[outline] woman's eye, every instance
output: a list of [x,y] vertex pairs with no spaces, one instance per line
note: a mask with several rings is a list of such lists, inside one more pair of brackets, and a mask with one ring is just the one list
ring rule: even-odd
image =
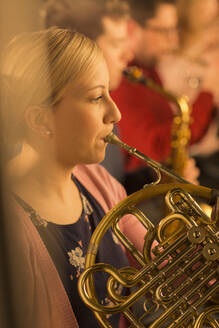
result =
[[92,99],[93,102],[100,102],[102,100],[103,96],[99,96],[97,97]]

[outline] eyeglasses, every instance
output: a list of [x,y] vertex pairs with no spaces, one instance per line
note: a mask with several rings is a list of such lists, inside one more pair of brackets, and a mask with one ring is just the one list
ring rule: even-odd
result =
[[147,25],[146,24],[146,28],[150,30],[160,34],[167,35],[175,33],[178,33],[179,29],[176,27],[158,27]]

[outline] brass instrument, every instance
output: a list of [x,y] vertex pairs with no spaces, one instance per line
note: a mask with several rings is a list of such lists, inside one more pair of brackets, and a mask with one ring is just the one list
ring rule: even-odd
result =
[[173,93],[169,92],[159,85],[152,80],[144,76],[140,68],[134,66],[127,68],[124,72],[124,74],[131,82],[140,83],[160,94],[165,98],[176,105],[177,111],[176,115],[174,117],[172,126],[171,137],[171,153],[169,158],[168,163],[173,171],[181,175],[182,175],[186,164],[187,156],[187,148],[190,138],[190,114],[191,110],[186,96],[177,97]]
[[[140,158],[155,169],[158,176],[154,184],[147,185],[142,189],[129,196],[112,209],[101,221],[93,233],[86,257],[85,270],[80,277],[78,286],[80,295],[85,303],[94,313],[100,325],[106,328],[111,328],[108,317],[116,313],[122,313],[130,323],[129,327],[141,328],[145,327],[156,328],[182,328],[219,327],[219,303],[206,307],[207,300],[214,299],[219,290],[218,276],[219,272],[219,246],[218,213],[211,219],[202,211],[195,197],[207,200],[211,199],[213,191],[209,188],[193,185],[166,169],[162,166],[136,150],[120,141],[115,135],[111,134],[104,141],[123,147],[130,153]],[[129,267],[117,269],[108,264],[98,263],[94,264],[99,245],[107,229],[112,229],[113,233],[136,261],[140,268]],[[134,244],[126,237],[120,229],[119,223],[125,216],[130,214],[138,220],[146,230],[144,246],[142,252],[135,248]],[[138,204],[153,197],[165,194],[165,200],[170,211],[156,227],[146,215],[138,208]],[[106,288],[112,305],[106,306],[99,304],[96,294],[94,275],[99,271],[106,272],[109,276]],[[170,176],[179,183],[159,184],[161,172]],[[169,225],[177,221],[182,223],[179,229],[169,233]],[[118,285],[128,290],[127,296],[121,296],[117,290]],[[145,323],[152,315],[156,317],[149,326]],[[140,303],[143,310],[138,316],[135,311]],[[217,210],[219,206],[217,201]]]
[[[136,66],[132,66],[127,68],[124,72],[124,75],[132,82],[136,83],[140,83],[160,94],[169,101],[175,104],[177,108],[177,112],[173,119],[172,129],[171,134],[171,152],[170,156],[167,161],[168,167],[170,167],[172,171],[182,176],[184,171],[188,157],[188,146],[191,135],[190,129],[191,117],[190,118],[191,109],[188,103],[187,96],[182,96],[178,97],[172,93],[167,91],[163,87],[156,83],[151,79],[146,78],[143,73],[141,69]],[[211,206],[205,204],[200,205],[204,211],[210,216],[212,210]]]

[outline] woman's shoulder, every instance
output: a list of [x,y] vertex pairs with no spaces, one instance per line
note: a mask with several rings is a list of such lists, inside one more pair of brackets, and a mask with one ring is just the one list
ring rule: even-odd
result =
[[30,245],[34,245],[38,242],[37,238],[38,234],[35,227],[30,219],[29,215],[28,214],[21,205],[16,199],[15,195],[12,192],[8,191],[4,193],[4,209],[5,215],[4,215],[11,232],[15,231],[16,235],[20,236],[19,237],[19,242],[23,244],[23,249],[29,252],[28,250],[30,246]]
[[83,181],[87,182],[90,181],[95,182],[98,186],[105,185],[106,185],[107,182],[107,187],[111,186],[112,188],[121,186],[119,182],[101,165],[99,164],[91,164],[87,165],[78,165],[74,168],[73,172],[74,176],[83,182]]
[[111,207],[118,203],[121,200],[126,197],[126,193],[123,187],[104,167],[99,164],[91,164],[87,165],[79,165],[74,168],[73,172],[74,176],[78,179],[91,194],[100,202],[104,209],[108,211]]

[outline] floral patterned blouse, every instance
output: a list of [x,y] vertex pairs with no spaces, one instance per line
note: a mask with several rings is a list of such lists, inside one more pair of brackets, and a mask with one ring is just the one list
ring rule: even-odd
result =
[[[85,257],[91,236],[96,227],[105,214],[102,208],[96,200],[76,178],[71,176],[79,189],[83,205],[83,210],[79,219],[74,223],[65,225],[61,225],[50,222],[40,217],[32,207],[16,195],[15,198],[28,214],[33,223],[36,227],[56,267],[65,288],[80,328],[95,328],[99,327],[94,315],[85,305],[78,294],[77,286],[78,278],[83,270],[85,263]],[[101,262],[108,263],[117,268],[128,266],[128,261],[126,256],[118,242],[117,238],[112,233],[110,229],[103,238],[96,259],[97,262]],[[108,275],[97,271],[95,278],[95,284],[99,301],[104,305],[110,304],[110,300],[107,296],[105,288]],[[118,328],[119,324],[119,315],[110,315],[108,319],[113,328]],[[121,294],[125,294],[125,290],[121,290]]]

